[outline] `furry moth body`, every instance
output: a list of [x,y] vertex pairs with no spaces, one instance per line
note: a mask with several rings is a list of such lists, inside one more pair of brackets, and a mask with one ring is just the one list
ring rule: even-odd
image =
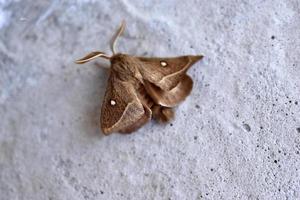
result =
[[186,98],[191,92],[193,85],[193,81],[186,73],[189,68],[196,62],[203,58],[202,54],[194,56],[190,55],[170,58],[152,58],[140,57],[119,53],[115,53],[115,45],[117,38],[121,35],[124,30],[125,24],[123,22],[113,39],[111,45],[113,55],[110,56],[102,52],[93,52],[75,62],[79,64],[82,64],[94,59],[100,57],[110,60],[111,65],[107,88],[101,110],[101,128],[104,134],[108,135],[113,132],[130,133],[136,130],[153,118],[161,122],[168,122],[174,115],[172,108],[176,106]]

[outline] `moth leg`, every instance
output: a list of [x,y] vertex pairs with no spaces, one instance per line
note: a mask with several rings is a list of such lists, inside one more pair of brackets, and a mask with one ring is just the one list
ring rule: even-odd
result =
[[174,118],[174,112],[172,108],[162,106],[158,105],[153,105],[151,109],[152,111],[152,115],[154,119],[161,123],[166,123],[170,121]]

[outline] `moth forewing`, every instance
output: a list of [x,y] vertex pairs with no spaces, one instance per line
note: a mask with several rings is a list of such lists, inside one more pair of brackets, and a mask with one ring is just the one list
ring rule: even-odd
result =
[[144,79],[154,84],[163,90],[170,90],[176,86],[179,83],[183,76],[192,65],[204,57],[202,55],[194,56],[188,55],[190,56],[184,56],[169,58],[150,58],[140,57],[138,58],[141,64],[139,65],[142,76],[143,75]]
[[118,72],[112,71],[110,75],[109,82],[106,90],[104,99],[101,110],[101,119],[100,121],[102,130],[105,134],[109,134],[113,132],[119,132],[126,129],[134,124],[144,116],[145,112],[143,105],[137,97],[135,85],[130,82],[125,82],[120,80]]

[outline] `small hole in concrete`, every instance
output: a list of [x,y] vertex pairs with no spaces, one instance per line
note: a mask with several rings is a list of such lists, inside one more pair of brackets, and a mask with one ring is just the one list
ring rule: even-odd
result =
[[247,124],[243,124],[244,129],[249,132],[251,131],[251,127]]

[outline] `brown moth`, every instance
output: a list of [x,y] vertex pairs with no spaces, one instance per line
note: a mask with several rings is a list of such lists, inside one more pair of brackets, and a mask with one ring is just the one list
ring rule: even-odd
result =
[[173,118],[174,114],[172,108],[176,106],[186,98],[191,92],[193,85],[193,81],[186,73],[189,68],[196,62],[203,58],[202,54],[194,56],[190,55],[170,58],[150,58],[133,56],[115,52],[115,45],[118,38],[124,31],[125,24],[124,21],[111,41],[111,48],[113,55],[110,56],[102,52],[93,52],[76,61],[77,64],[83,64],[96,58],[101,57],[109,60],[111,64],[107,88],[101,110],[101,128],[104,134],[107,135],[113,132],[130,133],[136,130],[149,121],[152,117],[160,122],[168,122]]

